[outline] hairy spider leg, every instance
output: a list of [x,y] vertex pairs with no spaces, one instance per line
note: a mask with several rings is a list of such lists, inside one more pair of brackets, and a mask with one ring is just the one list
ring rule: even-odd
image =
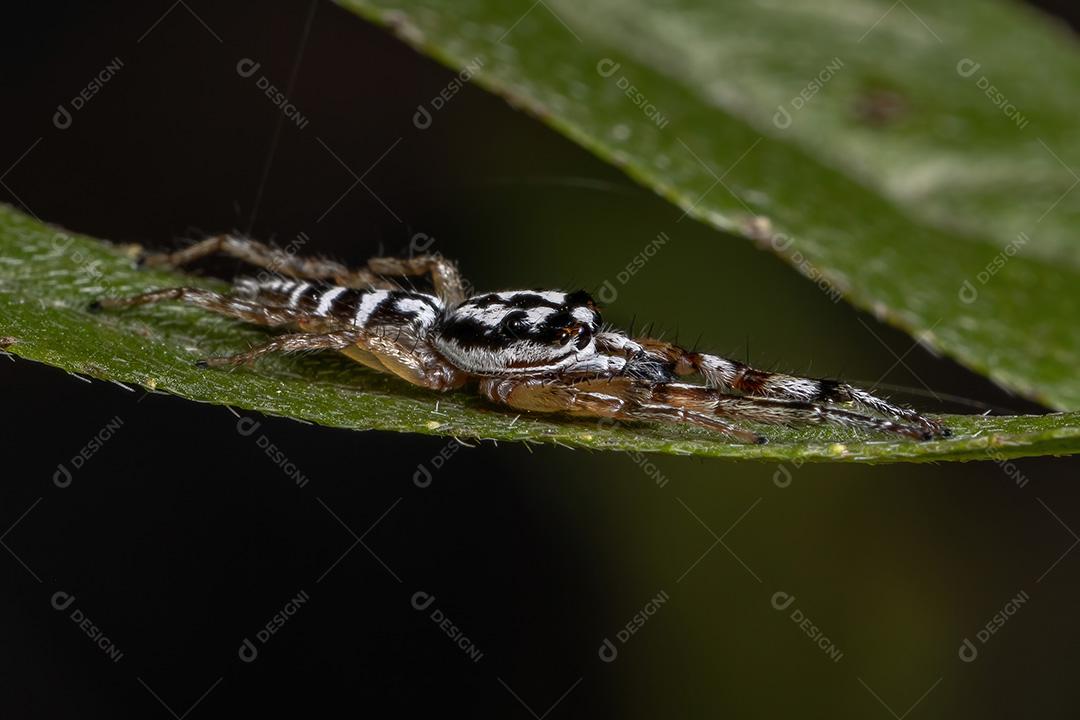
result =
[[465,298],[464,281],[455,263],[439,255],[422,255],[405,259],[382,257],[369,259],[366,268],[351,269],[338,262],[314,257],[301,257],[254,240],[219,234],[174,252],[147,254],[140,259],[143,265],[149,267],[178,267],[215,253],[222,253],[282,275],[309,280],[328,280],[338,285],[353,288],[384,289],[402,289],[399,284],[389,279],[390,276],[405,277],[430,276],[436,292],[447,304],[457,304]]
[[287,307],[271,306],[243,298],[194,287],[176,287],[156,290],[124,298],[103,298],[90,304],[90,310],[128,308],[165,301],[176,301],[199,307],[212,312],[255,324],[271,327],[288,326],[298,326],[309,315]]
[[[375,258],[356,272],[330,261],[300,259],[253,241],[217,236],[177,253],[148,257],[148,265],[181,264],[213,252],[223,252],[295,277],[238,278],[230,295],[191,287],[168,288],[126,298],[103,299],[91,307],[120,308],[174,300],[251,323],[300,331],[278,336],[246,352],[203,360],[200,364],[218,366],[246,364],[269,353],[328,349],[427,389],[451,390],[475,379],[489,400],[522,410],[632,421],[656,421],[695,424],[745,442],[764,443],[765,437],[737,425],[742,422],[795,425],[824,424],[887,432],[923,440],[949,434],[938,422],[842,382],[760,371],[743,363],[685,349],[671,343],[647,337],[635,339],[616,331],[601,331],[602,321],[588,293],[515,289],[465,298],[464,284],[454,264],[434,254],[407,259]],[[386,277],[431,276],[437,295],[405,289]],[[678,382],[678,377],[697,373],[706,380],[704,386]],[[841,403],[875,415],[838,408]]]
[[709,387],[679,383],[649,383],[630,378],[593,379],[568,384],[535,378],[488,378],[481,381],[480,391],[491,400],[520,410],[606,417],[618,420],[684,422],[719,431],[744,442],[765,443],[765,438],[757,433],[737,427],[733,422],[749,422],[778,425],[802,425],[823,424],[894,433],[916,439],[926,439],[927,432],[919,427],[830,407],[805,402],[730,395]]
[[630,422],[645,421],[686,422],[716,431],[743,442],[760,444],[766,441],[764,437],[754,432],[739,428],[707,412],[701,412],[689,405],[679,406],[661,403],[652,397],[655,388],[627,378],[608,378],[584,380],[572,383],[564,383],[538,378],[483,378],[480,383],[480,392],[491,401],[523,411],[564,414],[581,417],[597,417]]
[[334,350],[341,350],[357,342],[361,333],[352,329],[323,333],[297,333],[278,335],[266,343],[253,347],[249,351],[226,356],[209,357],[197,361],[196,365],[202,367],[216,367],[249,364],[265,354],[280,352],[297,352],[329,349]]
[[851,405],[865,411],[876,413],[920,427],[930,436],[949,436],[949,431],[936,420],[923,416],[913,410],[895,405],[864,390],[836,380],[804,377],[760,370],[738,361],[704,353],[693,352],[668,342],[651,338],[627,338],[617,333],[610,333],[598,338],[598,344],[606,349],[621,352],[633,365],[634,357],[653,360],[660,359],[667,363],[674,374],[682,376],[698,374],[704,378],[708,386],[738,393],[744,396],[808,403],[830,403]]

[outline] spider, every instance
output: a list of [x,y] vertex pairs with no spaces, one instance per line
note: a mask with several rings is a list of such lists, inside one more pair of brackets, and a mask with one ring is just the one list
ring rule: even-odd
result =
[[[178,301],[254,324],[291,330],[243,353],[197,361],[202,368],[247,364],[268,353],[333,349],[377,371],[393,374],[417,386],[445,392],[471,385],[490,401],[523,411],[603,418],[613,421],[655,421],[693,424],[742,442],[765,444],[767,438],[742,424],[830,424],[927,440],[950,435],[941,423],[842,382],[761,371],[741,362],[688,350],[660,339],[632,336],[604,324],[597,306],[586,291],[518,290],[467,295],[456,264],[439,255],[422,255],[405,259],[377,257],[355,270],[329,260],[299,257],[252,240],[221,234],[172,253],[143,255],[142,265],[177,267],[218,251],[276,272],[272,279],[237,278],[228,295],[188,286],[161,289],[125,298],[104,298],[92,304],[91,309],[125,308],[163,301]],[[429,276],[434,293],[406,289],[404,278]],[[697,374],[704,384],[681,383],[678,378]]]

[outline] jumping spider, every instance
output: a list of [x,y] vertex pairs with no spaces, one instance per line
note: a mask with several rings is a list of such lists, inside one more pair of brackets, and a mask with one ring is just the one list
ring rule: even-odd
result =
[[[589,293],[515,290],[467,296],[456,265],[440,256],[425,255],[407,259],[373,258],[361,269],[351,269],[330,260],[297,257],[257,242],[223,235],[212,237],[177,252],[144,256],[144,265],[176,267],[219,251],[288,277],[265,280],[239,278],[228,295],[191,287],[162,289],[126,298],[98,300],[94,308],[124,308],[167,300],[179,301],[255,324],[292,329],[242,354],[200,360],[200,367],[246,364],[267,353],[331,349],[378,371],[392,373],[415,385],[440,391],[455,390],[473,381],[485,398],[515,409],[632,421],[686,422],[710,429],[744,442],[765,443],[766,438],[739,423],[839,425],[927,440],[950,435],[941,423],[839,381],[765,372],[736,361],[691,351],[658,339],[631,336],[605,325]],[[417,292],[392,279],[430,275],[434,293]],[[677,377],[699,374],[705,384],[678,383]]]

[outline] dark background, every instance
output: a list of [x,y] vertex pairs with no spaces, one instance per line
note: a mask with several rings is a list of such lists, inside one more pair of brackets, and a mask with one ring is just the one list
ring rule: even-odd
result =
[[[658,716],[897,715],[925,716],[1075,716],[1080,619],[1075,613],[1080,498],[1073,459],[1038,459],[1009,464],[781,467],[501,445],[461,449],[446,439],[322,428],[266,417],[255,436],[243,436],[228,409],[76,379],[44,365],[0,358],[3,448],[0,574],[0,713],[5,717],[187,716],[478,711],[511,717]],[[452,74],[332,4],[299,2],[192,3],[169,3],[28,3],[6,19],[0,165],[9,166],[0,199],[78,232],[160,248],[230,228],[284,243],[304,231],[311,250],[349,261],[406,251],[414,232],[430,234],[479,287],[600,285],[679,212],[554,133],[476,88],[466,87],[424,132],[412,125],[413,112],[445,87]],[[751,341],[756,362],[857,378],[931,387],[1006,411],[1038,410],[941,358],[847,306],[835,306],[777,259],[711,230],[684,222],[670,247],[619,298],[610,319],[674,323],[715,350],[744,352]],[[234,67],[245,56],[284,88],[309,123],[297,130]],[[52,114],[115,56],[123,70],[61,131]],[[1030,598],[968,665],[958,660],[957,648],[1020,592]],[[769,598],[783,590],[844,653],[833,663]],[[311,598],[245,664],[237,650],[301,591]],[[660,593],[669,598],[608,664],[597,649]],[[115,417],[122,425],[62,489],[52,476]],[[68,618],[78,607],[124,654],[114,663]],[[429,617],[437,607],[484,653],[473,662]],[[310,481],[299,488],[257,445],[267,436]],[[745,303],[740,319],[717,318],[714,306]],[[1041,4],[1075,23],[1080,14],[1070,3]],[[434,470],[430,487],[413,484],[418,463]],[[423,613],[409,603],[418,590],[436,597]],[[76,596],[64,613],[49,604],[57,591]],[[734,272],[720,285],[711,269],[720,257]],[[365,179],[343,196],[353,179],[333,154]],[[203,270],[230,273],[235,264],[217,263]],[[454,450],[440,470],[431,459]]]

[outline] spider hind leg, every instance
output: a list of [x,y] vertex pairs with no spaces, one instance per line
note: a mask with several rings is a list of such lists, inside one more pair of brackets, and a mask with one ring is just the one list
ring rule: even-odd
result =
[[223,254],[278,274],[302,279],[315,280],[349,280],[359,287],[379,287],[392,290],[396,286],[368,270],[351,270],[341,263],[317,257],[303,257],[251,239],[234,237],[230,235],[217,235],[205,239],[187,247],[172,252],[146,253],[139,258],[139,264],[145,267],[163,267],[178,268],[214,254]]
[[425,254],[409,258],[377,257],[367,260],[366,267],[351,268],[334,261],[316,257],[303,257],[254,240],[224,234],[209,237],[190,246],[173,252],[143,254],[139,259],[140,265],[148,267],[166,267],[177,268],[214,254],[224,254],[277,274],[305,280],[328,281],[348,288],[365,289],[400,289],[402,285],[389,278],[429,276],[437,294],[448,304],[456,304],[465,299],[465,283],[455,263],[439,255]]

